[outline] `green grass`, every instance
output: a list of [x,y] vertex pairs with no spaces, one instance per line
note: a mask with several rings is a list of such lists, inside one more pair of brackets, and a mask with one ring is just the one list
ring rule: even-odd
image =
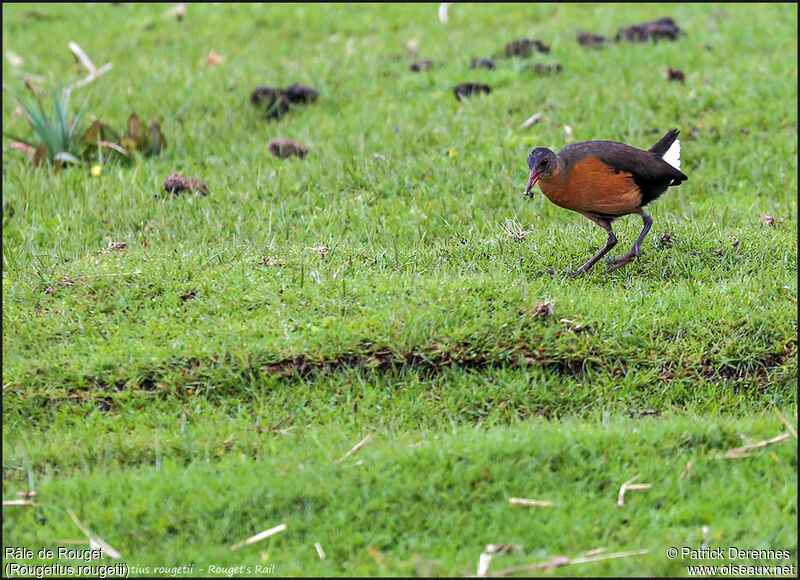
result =
[[[76,40],[98,66],[112,61],[112,71],[72,96],[72,103],[87,103],[84,115],[121,127],[130,113],[158,118],[169,147],[158,156],[105,166],[99,179],[80,168],[35,171],[20,151],[3,149],[3,496],[35,488],[39,507],[4,507],[3,546],[52,547],[81,536],[67,509],[122,553],[125,564],[142,567],[194,565],[194,573],[213,575],[208,566],[273,565],[279,575],[472,575],[485,544],[513,542],[524,550],[494,557],[490,571],[606,548],[608,552],[649,549],[648,555],[557,568],[542,575],[686,575],[685,562],[666,558],[668,546],[699,546],[708,525],[710,547],[789,549],[797,563],[796,441],[766,447],[743,459],[720,459],[727,449],[776,436],[785,430],[772,408],[797,421],[797,16],[791,5],[453,5],[448,26],[438,22],[437,6],[190,5],[181,23],[164,6],[3,5],[3,48],[24,58],[22,70],[63,86],[78,79],[66,41]],[[605,232],[579,215],[521,194],[527,181],[526,155],[533,146],[563,147],[568,124],[577,139],[615,139],[648,149],[668,128],[680,128],[685,182],[648,207],[655,221],[640,260],[610,275],[564,276],[605,243]],[[676,42],[583,49],[574,38],[579,29],[612,36],[618,28],[670,14],[687,33]],[[274,122],[264,121],[248,102],[255,85],[285,86],[297,82],[315,86],[322,97]],[[542,78],[521,70],[527,61],[497,59],[497,70],[469,71],[470,59],[501,53],[506,42],[523,37],[540,38],[553,49],[528,61],[563,65],[563,73]],[[207,182],[208,197],[164,195],[162,181],[173,170]],[[272,137],[296,138],[311,148],[305,160],[277,160],[266,149]],[[642,223],[635,215],[616,222],[619,255],[634,242]],[[228,546],[284,521],[288,528],[270,540],[232,553]],[[4,129],[17,136],[29,129],[11,98],[3,99]],[[463,81],[487,82],[492,94],[457,102],[451,88]],[[624,509],[614,505],[620,484],[637,473],[654,488],[631,493]],[[511,508],[513,496],[555,500],[559,508]],[[3,87],[23,88],[19,70],[4,65]],[[411,73],[407,64],[422,57],[435,60],[429,72]],[[334,462],[369,432],[372,441],[353,457]],[[666,67],[682,68],[686,84],[667,82]],[[218,67],[201,65],[210,49],[226,57]],[[545,115],[532,129],[518,126],[537,110]],[[506,226],[528,232],[521,241],[508,237]],[[110,240],[129,244],[123,251],[104,251]],[[548,301],[553,314],[536,316],[536,305]],[[313,544],[318,540],[328,556],[320,561]]]

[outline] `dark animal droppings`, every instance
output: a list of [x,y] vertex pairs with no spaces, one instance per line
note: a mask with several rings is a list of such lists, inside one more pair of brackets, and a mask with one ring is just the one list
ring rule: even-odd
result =
[[290,101],[280,88],[274,88],[263,86],[258,86],[251,94],[250,100],[254,106],[265,111],[268,118],[280,118],[290,109]]
[[283,93],[292,104],[303,103],[312,103],[316,101],[319,96],[319,92],[311,87],[298,84],[292,84],[284,89]]
[[534,66],[526,65],[523,69],[523,71],[529,71],[541,76],[553,75],[562,72],[562,66],[557,63],[553,65],[547,65],[539,63]]
[[423,61],[418,61],[411,64],[409,68],[414,72],[418,72],[428,70],[432,68],[433,64],[432,60],[421,60]]
[[531,56],[534,50],[541,53],[549,53],[550,47],[539,40],[529,39],[517,39],[506,45],[505,50],[506,57],[512,57],[527,58]]
[[164,180],[164,187],[167,192],[175,194],[184,193],[192,193],[196,192],[204,195],[208,195],[209,191],[205,183],[199,179],[195,178],[188,178],[176,173],[172,173]]
[[473,70],[479,68],[484,68],[492,70],[495,69],[495,65],[494,61],[490,59],[478,58],[472,58],[470,69]]
[[683,71],[679,69],[675,69],[670,67],[668,70],[667,79],[670,81],[677,81],[685,84],[685,75]]
[[578,33],[577,38],[579,44],[586,47],[591,48],[602,46],[607,40],[605,37],[588,32],[583,31]]
[[482,93],[491,93],[491,87],[485,84],[469,83],[461,83],[454,88],[455,97],[460,101],[469,96]]
[[300,143],[290,139],[276,138],[269,142],[268,148],[271,154],[279,158],[284,159],[293,156],[299,156],[302,160],[308,152],[308,149]]
[[667,39],[673,41],[677,40],[678,36],[685,33],[679,28],[673,19],[669,17],[665,17],[655,21],[631,26],[620,29],[614,39],[618,41],[622,39],[632,42],[645,42],[651,40]]

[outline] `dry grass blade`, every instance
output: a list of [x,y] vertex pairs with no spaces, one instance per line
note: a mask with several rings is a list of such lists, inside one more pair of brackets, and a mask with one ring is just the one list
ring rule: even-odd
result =
[[3,507],[10,506],[36,506],[40,505],[40,504],[24,499],[19,499],[17,500],[4,500],[2,503]]
[[618,507],[624,507],[624,499],[625,493],[629,490],[637,490],[648,489],[652,487],[652,484],[634,484],[633,482],[637,480],[642,474],[637,474],[632,478],[622,484],[619,491],[617,503]]
[[325,560],[326,556],[322,546],[319,542],[315,542],[315,544],[314,545],[319,557],[321,560]]
[[230,550],[236,550],[240,548],[263,540],[283,531],[287,528],[287,525],[284,523],[267,530],[266,530],[248,538],[241,542],[235,544],[230,547]]
[[531,499],[511,497],[508,502],[512,505],[519,505],[535,507],[558,507],[558,504],[551,501]]
[[778,417],[784,424],[787,428],[789,432],[796,440],[798,439],[797,432],[795,428],[789,421],[777,408],[773,407],[773,410]]
[[523,229],[521,225],[516,220],[506,219],[504,224],[502,226],[507,236],[520,242],[524,241],[531,231]]
[[498,571],[491,574],[492,577],[496,577],[503,576],[536,570],[547,569],[563,566],[612,559],[630,557],[649,553],[649,549],[635,551],[621,552],[595,556],[590,556],[572,559],[564,557],[557,557],[551,560],[534,564],[516,567]]
[[729,450],[723,454],[723,458],[740,458],[744,456],[749,452],[756,449],[788,440],[791,437],[789,433],[785,433],[771,439],[762,441],[737,448]]
[[370,432],[365,438],[360,441],[343,456],[334,463],[340,463],[352,455],[364,446],[371,438],[372,434]]
[[121,555],[117,550],[112,547],[100,537],[90,531],[77,517],[71,509],[67,508],[67,511],[73,521],[88,538],[92,549],[99,549],[110,557],[116,559],[120,559]]
[[683,480],[688,474],[691,470],[693,466],[693,461],[689,460],[680,475],[680,479]]

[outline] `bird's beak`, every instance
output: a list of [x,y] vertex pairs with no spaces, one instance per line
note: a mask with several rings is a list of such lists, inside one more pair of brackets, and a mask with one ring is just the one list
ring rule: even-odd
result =
[[524,193],[529,197],[533,197],[532,189],[541,176],[541,172],[537,172],[532,170],[530,174],[530,177],[528,185]]

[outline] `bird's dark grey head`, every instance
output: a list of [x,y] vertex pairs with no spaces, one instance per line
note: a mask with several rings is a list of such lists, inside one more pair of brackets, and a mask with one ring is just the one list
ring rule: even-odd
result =
[[532,198],[533,195],[531,189],[542,176],[547,174],[556,169],[558,164],[558,160],[555,153],[548,148],[538,147],[531,151],[528,156],[527,161],[530,171],[530,177],[528,186],[524,193]]

